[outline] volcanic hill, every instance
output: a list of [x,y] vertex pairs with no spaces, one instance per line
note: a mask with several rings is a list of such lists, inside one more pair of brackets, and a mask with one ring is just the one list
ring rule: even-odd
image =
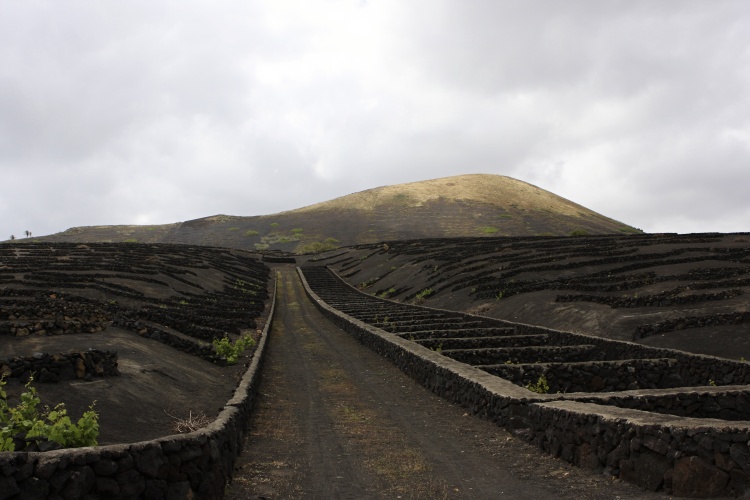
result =
[[172,243],[217,246],[263,251],[272,250],[306,253],[333,247],[400,239],[491,236],[564,236],[575,232],[583,234],[609,234],[636,233],[640,231],[530,184],[505,176],[482,174],[474,174],[380,187],[360,192],[301,208],[270,215],[254,216],[217,215],[173,224],[146,226],[100,226],[78,227],[38,239],[42,241]]

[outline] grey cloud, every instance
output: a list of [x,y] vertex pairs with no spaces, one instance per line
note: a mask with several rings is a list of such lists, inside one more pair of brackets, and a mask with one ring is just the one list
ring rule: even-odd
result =
[[514,2],[501,1],[327,2],[262,1],[82,3],[76,8],[50,1],[3,4],[0,19],[0,172],[4,185],[18,186],[0,197],[0,231],[46,233],[77,225],[141,222],[171,222],[220,213],[253,215],[290,209],[376,186],[464,173],[489,172],[515,176],[630,224],[652,231],[737,230],[747,225],[750,142],[750,51],[750,8],[744,0],[660,2],[599,0]]

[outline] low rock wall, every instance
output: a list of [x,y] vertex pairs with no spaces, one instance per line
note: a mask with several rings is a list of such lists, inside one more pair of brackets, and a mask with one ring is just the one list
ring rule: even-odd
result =
[[41,453],[37,452],[0,453],[0,499],[85,498],[131,499],[136,498],[171,499],[197,498],[214,499],[222,498],[226,483],[231,479],[235,460],[242,450],[250,414],[255,398],[265,346],[272,321],[276,295],[274,291],[270,315],[251,363],[237,388],[233,397],[209,426],[192,433],[174,435],[139,443],[59,450]]
[[673,387],[680,385],[673,378],[676,361],[672,359],[651,359],[637,360],[612,361],[606,362],[601,361],[574,363],[549,363],[514,365],[499,365],[482,368],[487,372],[505,379],[524,387],[530,384],[537,384],[540,377],[545,377],[551,393],[605,392]]
[[147,323],[139,320],[131,316],[123,315],[118,315],[112,324],[132,331],[143,337],[158,341],[181,351],[201,358],[212,362],[216,361],[216,354],[212,344],[207,344],[201,343],[188,337],[181,336],[156,325]]
[[750,386],[739,386],[728,391],[721,388],[689,389],[680,389],[666,393],[662,391],[644,391],[644,393],[624,393],[599,397],[578,396],[575,400],[582,402],[590,402],[612,406],[684,417],[716,419],[731,421],[743,421],[750,422]]
[[614,308],[662,307],[673,307],[677,305],[693,304],[697,302],[727,300],[743,294],[742,289],[735,289],[706,293],[681,294],[689,287],[680,287],[674,291],[669,291],[658,294],[634,297],[622,296],[608,296],[585,294],[576,294],[560,295],[556,296],[556,302],[590,302],[604,304]]
[[55,382],[62,380],[87,379],[104,376],[119,376],[117,357],[117,352],[90,349],[86,351],[55,354],[38,352],[31,356],[15,357],[0,362],[0,375],[25,379],[33,376],[35,380],[42,383]]
[[678,318],[640,326],[635,330],[633,338],[635,340],[651,336],[670,331],[710,326],[733,325],[743,323],[750,321],[750,311],[743,312],[723,313],[709,315]]
[[536,334],[548,334],[550,345],[567,345],[592,344],[601,349],[603,359],[656,358],[670,358],[678,361],[679,373],[683,385],[741,385],[750,384],[750,363],[703,355],[699,356],[680,351],[646,346],[628,342],[617,341],[591,336],[559,331],[543,327],[520,324],[516,327],[517,333],[525,335]]
[[[47,294],[40,292],[30,292],[23,290],[29,294],[21,297],[31,299],[28,304],[22,301],[4,306],[0,306],[0,333],[20,337],[31,335],[54,335],[84,333],[95,333],[105,329],[112,318],[111,312],[100,306],[75,297],[68,297],[62,298],[56,294]],[[6,295],[13,296],[14,290],[10,289]]]
[[[601,471],[651,490],[659,490],[678,496],[739,496],[750,492],[750,422],[732,422],[724,420],[696,419],[616,407],[628,405],[633,395],[627,395],[618,400],[612,394],[586,395],[590,402],[576,401],[582,396],[573,394],[535,394],[503,379],[443,356],[429,349],[361,322],[330,307],[313,292],[299,271],[307,293],[323,314],[362,343],[389,359],[405,373],[433,392],[466,408],[474,414],[490,419],[550,453],[577,465]],[[747,364],[703,356],[691,363],[689,354],[619,342],[614,351],[649,349],[647,357],[664,359],[656,362],[684,363],[695,378],[708,381],[712,375],[733,384],[750,377]],[[564,339],[577,334],[518,324],[515,329],[518,335],[545,334],[551,337],[550,344],[565,345]],[[591,343],[606,349],[607,340],[582,335],[570,344]],[[734,398],[735,409],[742,404]],[[650,403],[640,402],[644,409]]]
[[594,356],[595,347],[588,345],[566,346],[531,346],[513,347],[479,348],[475,349],[463,348],[456,350],[451,350],[439,345],[443,349],[442,354],[462,362],[474,365],[485,365],[529,363],[566,363],[584,361],[590,359]]
[[559,401],[548,403],[530,405],[527,421],[530,425],[525,431],[527,439],[551,454],[581,467],[602,471],[653,491],[662,490],[675,496],[710,497],[725,495],[742,495],[749,489],[750,455],[748,436],[748,423],[708,422],[702,419],[683,418],[571,401]]

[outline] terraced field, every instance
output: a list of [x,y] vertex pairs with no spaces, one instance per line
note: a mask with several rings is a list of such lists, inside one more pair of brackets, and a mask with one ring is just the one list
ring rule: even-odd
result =
[[[329,310],[329,316],[434,391],[512,429],[541,448],[572,463],[636,483],[650,490],[661,490],[681,496],[741,495],[748,489],[750,410],[750,363],[746,363],[582,335],[467,314],[398,303],[362,293],[340,281],[328,268],[303,267],[303,274],[315,298],[344,315]],[[498,377],[497,381],[489,380],[482,372]],[[506,380],[520,387],[508,387]]]
[[[182,418],[189,413],[213,415],[231,396],[239,368],[226,368],[210,342],[225,335],[233,339],[246,332],[256,335],[256,326],[268,304],[268,268],[250,254],[241,251],[179,245],[114,244],[23,244],[0,246],[0,368],[9,381],[10,396],[18,393],[27,379],[33,375],[45,403],[65,402],[72,414],[79,414],[95,399],[101,416],[101,443],[132,442],[171,433],[172,416]],[[125,422],[120,416],[124,413],[135,416]],[[91,359],[90,352],[98,353]]]
[[[590,470],[678,496],[744,495],[750,488],[750,363],[750,313],[746,296],[750,282],[750,234],[648,235],[429,239],[360,245],[302,258],[305,291],[323,314],[305,334],[310,343],[327,318],[434,392],[490,420],[554,456]],[[123,498],[147,493],[157,498],[220,490],[232,475],[231,463],[241,448],[243,419],[250,413],[251,396],[240,401],[234,392],[250,358],[246,356],[238,367],[225,367],[210,342],[218,337],[256,334],[271,312],[269,269],[255,255],[239,250],[181,245],[36,243],[0,244],[0,369],[9,380],[9,394],[16,397],[28,376],[35,376],[45,403],[67,402],[71,413],[80,413],[96,398],[102,429],[100,444],[130,442],[169,436],[176,417],[192,413],[221,414],[205,434],[193,433],[178,445],[174,439],[81,453],[62,479],[43,470],[45,454],[33,452],[3,461],[5,485],[20,499],[43,482],[50,492],[99,491]],[[299,300],[288,303],[287,316],[298,310]],[[273,265],[284,266],[290,259],[280,254]],[[178,471],[167,454],[182,462]],[[242,379],[246,395],[254,392]]]
[[749,234],[639,235],[618,236],[429,239],[361,245],[328,253],[310,260],[312,264],[328,265],[349,283],[368,293],[405,302],[415,301],[442,308],[480,313],[487,316],[616,339],[727,357],[750,359],[749,310],[746,294],[750,288],[750,238]]

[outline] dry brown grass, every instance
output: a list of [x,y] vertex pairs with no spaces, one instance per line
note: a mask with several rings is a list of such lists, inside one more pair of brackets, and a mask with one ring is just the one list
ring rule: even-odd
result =
[[323,211],[339,209],[373,210],[376,206],[385,205],[411,207],[421,206],[427,202],[441,198],[453,201],[469,201],[489,204],[495,206],[512,207],[517,210],[538,211],[549,211],[570,216],[593,215],[591,211],[566,199],[527,183],[505,176],[486,174],[469,174],[411,183],[380,187],[345,196],[299,209],[291,212]]
[[193,415],[192,411],[189,411],[188,416],[184,418],[180,418],[170,414],[165,409],[165,413],[173,419],[171,426],[172,431],[176,433],[187,433],[194,432],[206,426],[212,422],[212,419],[203,413],[197,413]]

